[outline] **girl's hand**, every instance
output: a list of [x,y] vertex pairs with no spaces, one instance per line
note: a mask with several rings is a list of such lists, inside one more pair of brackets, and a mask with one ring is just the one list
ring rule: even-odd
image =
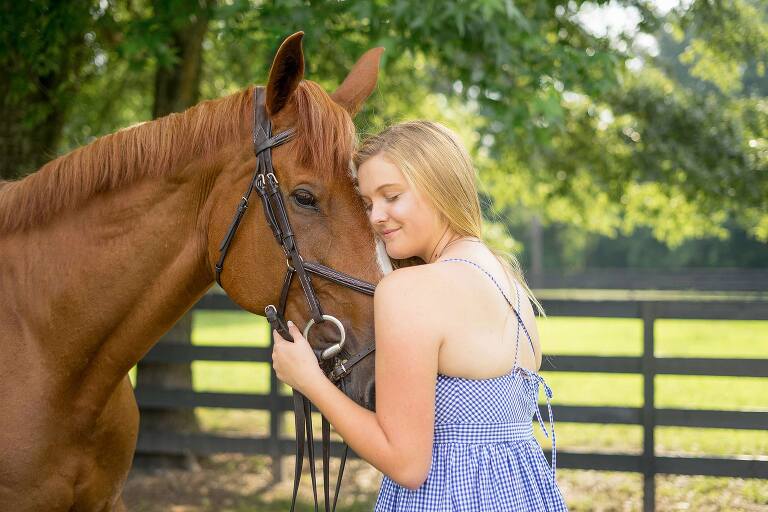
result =
[[295,342],[288,341],[281,337],[277,330],[273,330],[274,342],[272,355],[273,367],[279,379],[306,396],[306,392],[312,389],[318,378],[326,378],[310,345],[293,322],[287,321],[288,329]]

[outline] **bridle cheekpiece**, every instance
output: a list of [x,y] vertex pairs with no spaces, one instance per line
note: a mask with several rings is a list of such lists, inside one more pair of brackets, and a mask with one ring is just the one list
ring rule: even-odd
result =
[[[284,316],[290,287],[294,274],[298,276],[311,316],[302,333],[306,339],[311,327],[325,321],[333,322],[340,334],[340,341],[324,349],[313,349],[318,360],[329,379],[344,390],[344,379],[351,371],[354,366],[376,350],[373,341],[357,354],[349,356],[344,348],[346,333],[342,322],[335,317],[324,313],[312,283],[310,273],[359,292],[372,296],[376,286],[316,262],[305,262],[301,256],[291,226],[279,184],[273,167],[271,150],[293,139],[295,135],[295,129],[288,129],[273,135],[265,103],[266,90],[262,87],[256,87],[254,91],[254,112],[253,145],[256,161],[256,169],[248,188],[238,204],[234,217],[219,247],[220,256],[215,266],[215,279],[220,286],[225,259],[243,217],[247,210],[252,192],[256,190],[261,199],[265,218],[278,244],[285,254],[287,270],[283,282],[278,308],[272,305],[267,306],[265,314],[271,325],[287,340],[294,341],[285,324]],[[297,443],[293,498],[291,508],[294,512],[303,461],[305,430],[315,502],[315,510],[318,510],[311,415],[311,406],[309,400],[297,391],[293,389],[294,409]],[[325,510],[330,511],[328,474],[330,447],[330,425],[324,416],[322,421]],[[337,480],[333,505],[335,509],[348,450],[346,444]]]

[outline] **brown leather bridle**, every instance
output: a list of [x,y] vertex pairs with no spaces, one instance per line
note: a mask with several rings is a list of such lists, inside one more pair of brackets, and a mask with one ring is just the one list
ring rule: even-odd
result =
[[[252,179],[238,206],[231,224],[219,248],[220,256],[215,266],[215,279],[221,287],[221,275],[225,258],[242,219],[248,207],[250,196],[255,188],[261,199],[266,220],[285,255],[287,268],[279,301],[279,309],[270,304],[264,311],[273,329],[277,330],[284,339],[294,341],[285,324],[284,315],[293,274],[297,274],[311,313],[311,319],[303,331],[306,338],[313,324],[330,321],[339,329],[341,341],[323,350],[313,349],[321,366],[330,380],[344,391],[344,379],[351,371],[354,366],[376,349],[373,341],[357,354],[350,356],[344,348],[345,334],[343,324],[333,316],[324,314],[312,284],[310,273],[367,295],[374,295],[375,285],[358,279],[316,262],[305,262],[299,252],[286,210],[283,197],[272,164],[271,149],[291,140],[296,133],[292,128],[273,135],[265,104],[266,91],[262,86],[254,89],[254,115],[253,144],[256,157],[256,168]],[[293,394],[295,425],[297,443],[293,495],[290,511],[294,511],[303,464],[305,432],[316,511],[318,507],[311,414],[311,404],[307,398],[294,389]],[[322,422],[323,465],[325,506],[326,512],[330,512],[329,493],[330,425],[323,415]],[[348,449],[345,445],[336,486],[332,510],[335,510]]]

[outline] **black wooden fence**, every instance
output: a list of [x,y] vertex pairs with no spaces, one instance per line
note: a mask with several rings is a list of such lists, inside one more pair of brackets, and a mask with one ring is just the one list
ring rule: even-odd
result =
[[724,292],[730,291],[767,293],[768,289],[768,268],[691,268],[672,270],[661,269],[621,268],[587,268],[575,273],[566,273],[549,270],[539,275],[533,272],[528,275],[528,280],[532,287],[538,289],[586,289],[653,290],[688,290]]
[[[636,357],[546,355],[541,371],[598,373],[641,374],[643,379],[644,406],[638,407],[573,406],[553,405],[553,414],[558,422],[641,425],[644,433],[642,454],[577,453],[559,450],[557,466],[564,468],[604,470],[640,473],[644,476],[643,511],[654,511],[656,474],[699,475],[751,478],[768,478],[768,458],[661,456],[655,454],[655,426],[768,430],[768,411],[734,411],[655,408],[654,376],[659,375],[675,375],[768,377],[768,359],[675,358],[655,356],[654,323],[656,319],[768,320],[768,302],[723,301],[551,300],[542,302],[549,316],[638,318],[643,320],[643,354]],[[270,394],[215,393],[145,387],[136,391],[141,410],[205,407],[261,410],[270,411],[270,434],[263,437],[229,437],[206,433],[179,433],[171,431],[141,431],[136,452],[150,454],[208,454],[232,452],[251,454],[266,454],[272,457],[274,479],[283,479],[279,460],[286,455],[293,455],[294,439],[281,436],[283,412],[292,410],[291,397],[277,394],[278,382],[272,371]],[[270,362],[271,348],[176,345],[158,344],[144,358],[156,362],[224,361]],[[196,305],[198,309],[239,309],[224,296],[209,293]],[[335,442],[331,453],[340,457],[342,445]],[[546,414],[546,406],[540,406],[542,415]]]

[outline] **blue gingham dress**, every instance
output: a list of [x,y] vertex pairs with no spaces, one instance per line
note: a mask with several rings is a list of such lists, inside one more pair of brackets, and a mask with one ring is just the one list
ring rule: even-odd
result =
[[[554,424],[550,403],[552,391],[540,375],[517,364],[521,326],[533,348],[533,343],[519,314],[520,294],[514,282],[518,308],[513,308],[518,320],[515,362],[511,372],[494,378],[473,379],[437,374],[434,439],[431,466],[426,481],[416,491],[403,487],[384,475],[375,506],[375,512],[396,511],[430,512],[483,511],[567,511],[565,501],[555,481],[556,455]],[[552,436],[552,464],[551,469],[533,433],[532,420],[534,414],[545,435],[549,437],[537,405],[540,384],[544,386]],[[453,257],[442,261],[462,261],[475,266],[492,279],[508,303],[512,304],[491,274],[472,261]]]

